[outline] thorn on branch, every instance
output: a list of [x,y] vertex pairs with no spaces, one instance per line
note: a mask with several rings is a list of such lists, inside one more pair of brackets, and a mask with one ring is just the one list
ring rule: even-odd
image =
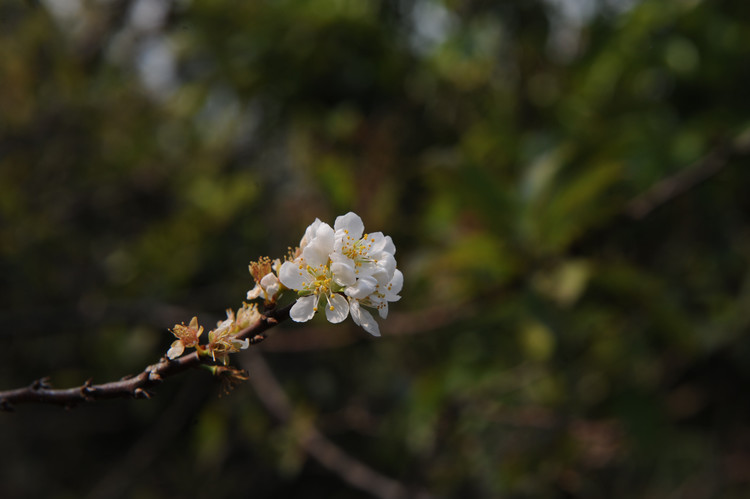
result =
[[30,386],[31,390],[37,391],[38,390],[51,388],[51,384],[49,382],[50,378],[48,377],[43,377],[43,378],[33,381],[31,385]]
[[259,343],[264,340],[265,340],[267,336],[266,335],[265,333],[261,333],[256,335],[249,339],[249,343],[253,345]]
[[262,319],[269,324],[274,325],[279,323],[279,321],[275,318],[270,316],[262,315]]
[[165,355],[161,360],[159,364],[156,364],[148,366],[145,371],[148,373],[147,378],[150,382],[158,383],[162,382],[163,378],[158,371],[159,367],[161,364],[169,362],[169,360]]
[[94,400],[94,396],[96,389],[92,387],[93,379],[89,378],[80,388],[81,395],[85,401],[90,401]]
[[147,391],[141,388],[135,388],[133,392],[133,396],[137,399],[142,398],[149,399],[151,398],[151,394]]

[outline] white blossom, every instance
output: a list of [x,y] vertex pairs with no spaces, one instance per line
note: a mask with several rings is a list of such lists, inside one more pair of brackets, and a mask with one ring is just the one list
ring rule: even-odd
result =
[[281,266],[280,258],[272,261],[268,257],[264,257],[256,262],[252,262],[249,267],[250,272],[257,284],[247,294],[247,300],[253,300],[262,297],[266,303],[275,303],[277,297],[281,291],[281,284],[277,276]]
[[280,291],[280,282],[277,276],[272,272],[268,272],[254,288],[247,293],[247,299],[251,300],[262,297],[267,301],[271,301]]
[[178,339],[172,343],[170,348],[167,353],[167,358],[172,359],[177,358],[183,354],[186,347],[194,347],[199,344],[199,338],[203,331],[203,327],[198,324],[197,317],[193,317],[188,326],[181,324],[176,324],[171,331]]
[[362,327],[369,333],[375,336],[380,336],[379,325],[374,319],[371,313],[366,310],[361,308],[359,300],[349,298],[350,311],[352,318],[357,325]]
[[359,279],[357,285],[348,287],[345,291],[349,300],[351,314],[354,321],[368,332],[376,336],[380,335],[378,326],[369,312],[361,308],[363,306],[377,309],[380,317],[385,319],[388,314],[388,303],[397,301],[401,298],[399,294],[403,285],[403,275],[400,270],[396,269],[392,279],[383,287],[372,277]]
[[[334,271],[330,263],[330,255],[333,251],[334,241],[334,230],[328,225],[317,220],[309,226],[301,242],[304,246],[301,256],[292,261],[283,262],[279,272],[279,278],[282,284],[288,288],[297,291],[300,296],[290,311],[290,317],[297,322],[305,322],[311,319],[317,310],[320,302],[325,298],[327,319],[333,323],[342,322],[349,315],[349,305],[346,299],[339,293],[342,285],[340,276],[334,276]],[[354,280],[345,278],[344,282],[353,284]]]
[[282,285],[298,292],[298,298],[290,312],[290,317],[297,322],[309,321],[316,312],[320,303],[325,302],[327,319],[333,323],[342,322],[350,313],[355,323],[374,336],[380,336],[379,327],[373,316],[366,308],[376,309],[382,319],[388,315],[388,303],[398,301],[403,284],[403,274],[396,268],[395,247],[391,238],[379,232],[364,234],[364,225],[360,217],[352,212],[337,218],[333,228],[317,218],[306,230],[300,242],[300,255],[292,261],[284,262],[278,271],[278,279]]
[[348,262],[353,268],[356,277],[370,276],[376,273],[384,271],[387,277],[386,282],[390,280],[396,267],[395,252],[395,246],[389,236],[385,236],[380,232],[369,234],[363,234],[364,226],[360,217],[351,211],[345,215],[337,217],[334,227],[335,231],[335,243],[333,261]]

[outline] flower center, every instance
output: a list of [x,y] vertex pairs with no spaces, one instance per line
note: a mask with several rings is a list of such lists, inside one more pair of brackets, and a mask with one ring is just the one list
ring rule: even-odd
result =
[[347,236],[342,248],[342,253],[349,258],[356,262],[371,261],[369,253],[372,248],[372,243],[374,242],[374,238],[368,240],[368,234],[365,234],[362,239],[352,242],[354,240],[349,236]]
[[325,296],[327,302],[330,310],[334,310],[331,300],[334,284],[330,269],[328,266],[321,268],[314,268],[308,265],[306,270],[313,279],[305,284],[303,289],[311,294],[316,295],[316,303],[314,309],[317,312],[317,300],[319,300],[321,296]]

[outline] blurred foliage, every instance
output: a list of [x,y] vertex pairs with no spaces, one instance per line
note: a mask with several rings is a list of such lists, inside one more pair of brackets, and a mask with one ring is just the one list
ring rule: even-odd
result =
[[[2,497],[368,497],[305,455],[299,441],[312,423],[343,449],[382,474],[438,497],[746,497],[750,490],[750,317],[750,211],[747,134],[750,127],[750,4],[738,0],[650,2],[626,1],[288,0],[237,2],[226,0],[0,1],[0,379],[4,390],[50,374],[56,386],[114,379],[151,363],[169,347],[168,327],[196,315],[207,325],[238,305],[252,284],[245,266],[260,255],[282,256],[316,216],[328,222],[351,209],[362,216],[368,229],[392,234],[407,285],[376,341],[352,325],[334,327],[324,322],[279,328],[260,348],[294,404],[293,418],[285,425],[270,416],[247,383],[219,398],[220,388],[203,372],[165,382],[152,401],[111,401],[66,411],[51,407],[24,407],[0,419]],[[705,156],[718,157],[720,170],[639,217],[627,208],[660,181],[701,167]]]

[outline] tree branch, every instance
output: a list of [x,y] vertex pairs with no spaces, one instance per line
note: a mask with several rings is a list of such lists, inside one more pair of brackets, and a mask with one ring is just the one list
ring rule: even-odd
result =
[[[0,392],[0,411],[12,411],[14,405],[25,403],[43,403],[61,405],[69,408],[81,403],[103,399],[122,398],[150,398],[151,394],[148,390],[159,384],[166,378],[201,365],[216,365],[212,359],[199,356],[196,351],[173,360],[163,357],[155,364],[148,366],[135,376],[127,376],[120,380],[96,385],[90,379],[80,386],[66,389],[54,389],[49,383],[49,378],[43,378],[35,381],[27,387]],[[270,309],[254,323],[238,333],[236,337],[241,340],[247,338],[251,344],[257,344],[266,338],[266,330],[289,318],[290,305],[279,309]],[[218,373],[232,370],[223,366],[216,366]]]
[[624,207],[623,212],[627,217],[637,220],[644,218],[657,208],[676,198],[713,177],[722,171],[732,157],[747,155],[750,151],[750,132],[746,131],[732,139],[722,142],[704,156],[677,173],[659,181],[645,192],[628,202]]
[[[429,499],[433,496],[423,490],[411,490],[401,483],[378,472],[344,451],[319,431],[315,426],[311,425],[295,435],[301,448],[310,456],[351,486],[381,499],[400,499],[410,497],[421,499]],[[250,374],[249,379],[261,402],[271,414],[284,423],[289,423],[293,417],[294,409],[282,387],[259,352],[253,352],[253,355],[243,357],[244,364]]]
[[703,157],[683,170],[658,182],[645,192],[628,202],[624,208],[624,214],[630,218],[638,220],[645,217],[657,208],[676,198],[719,173],[726,165],[732,151],[727,145],[721,145]]

